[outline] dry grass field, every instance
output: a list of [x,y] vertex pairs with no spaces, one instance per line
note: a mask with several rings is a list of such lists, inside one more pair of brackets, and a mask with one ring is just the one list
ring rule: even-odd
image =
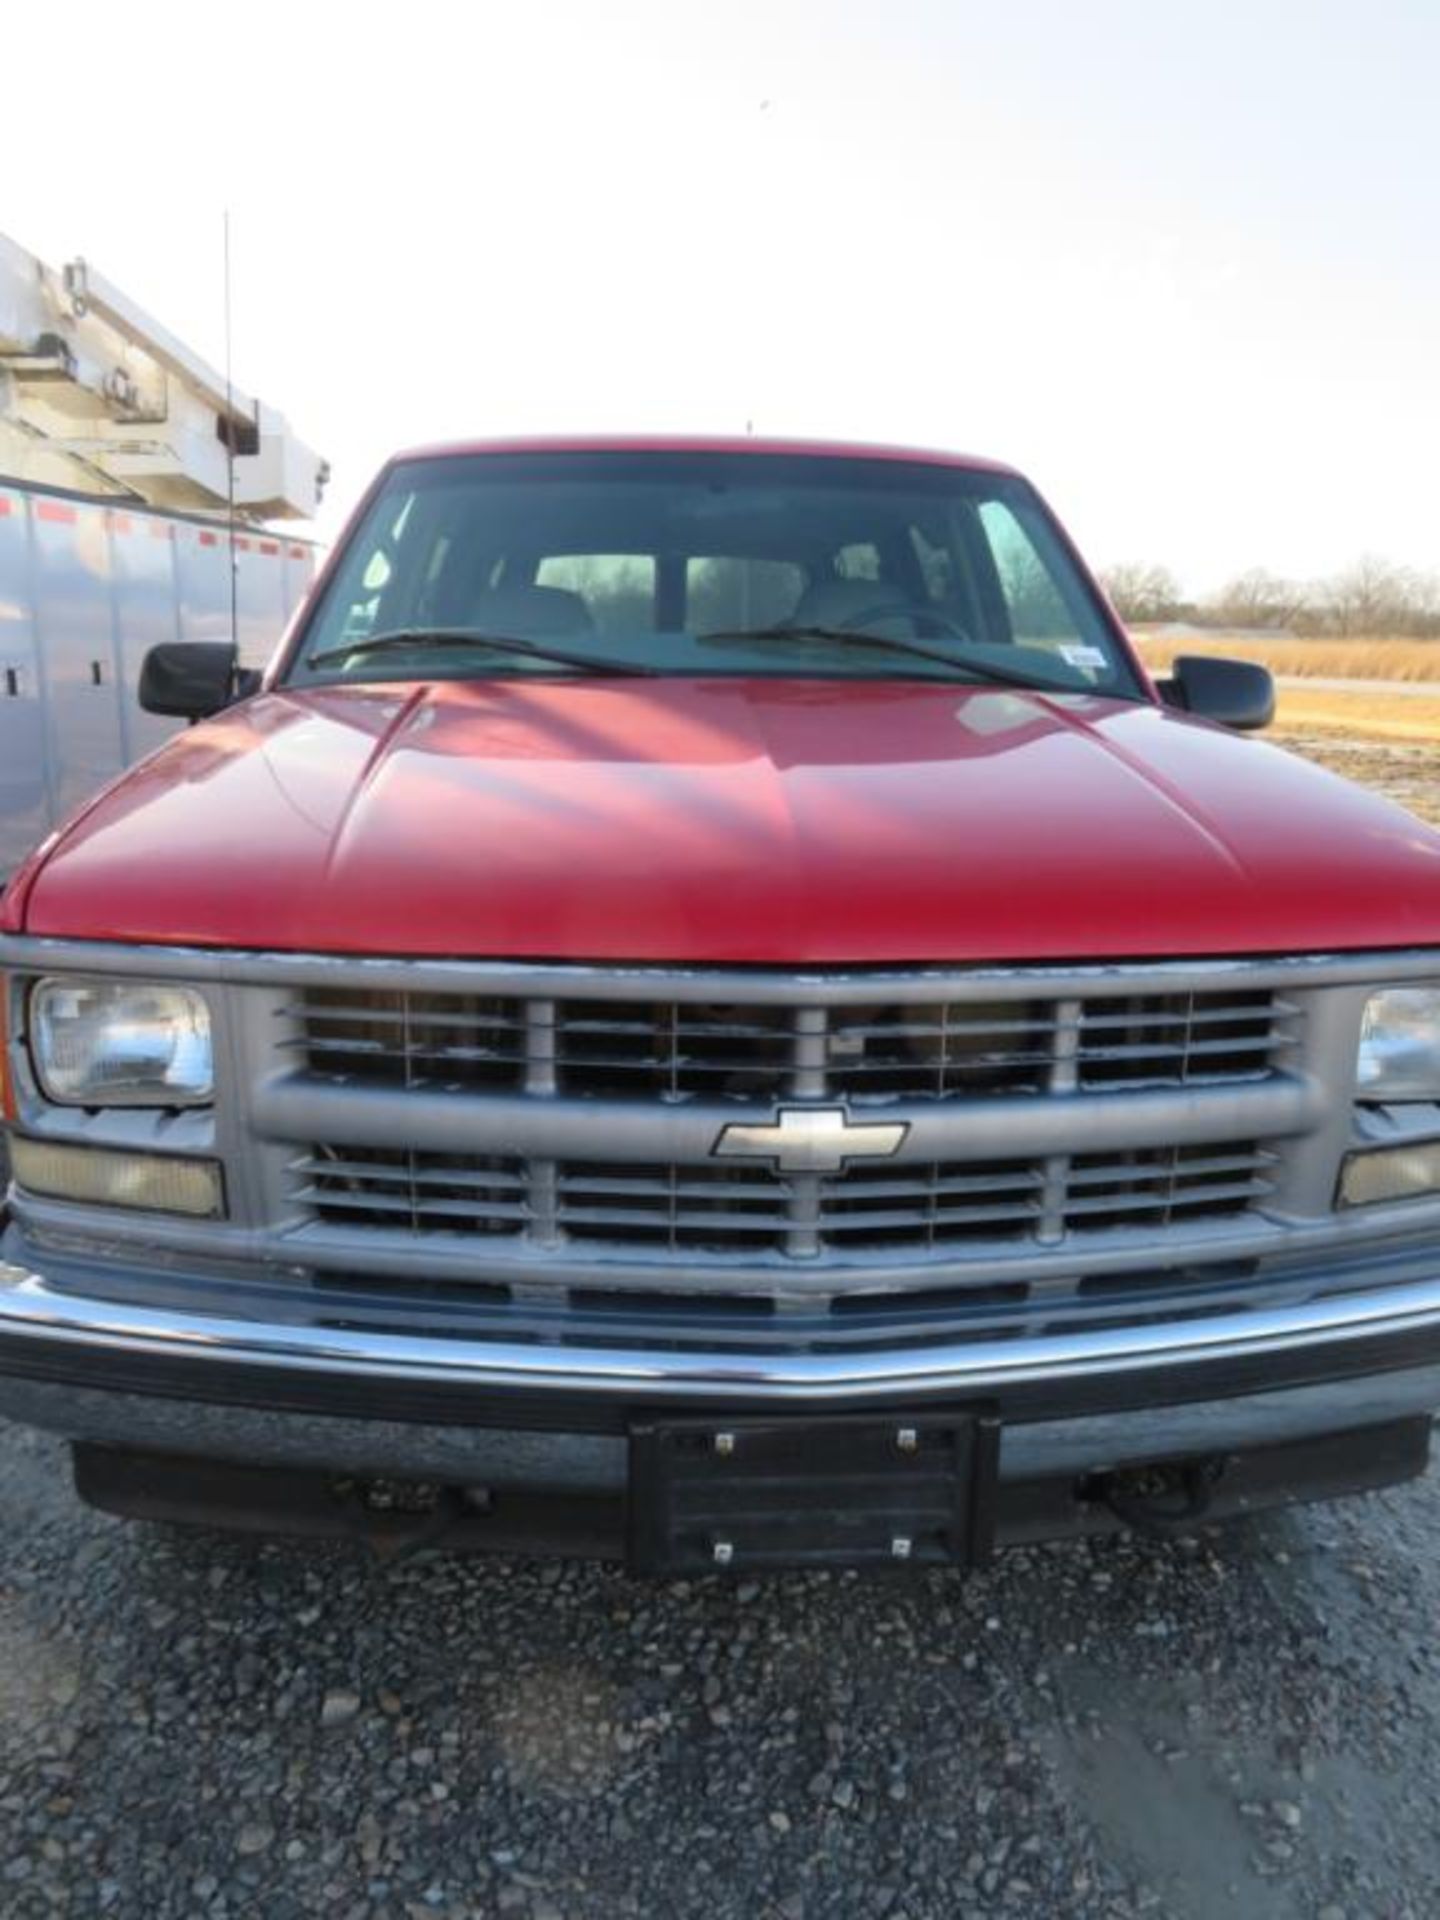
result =
[[[1140,653],[1152,671],[1164,672],[1180,653],[1207,653],[1252,660],[1269,668],[1280,678],[1277,729],[1291,733],[1346,736],[1417,744],[1440,743],[1440,642],[1406,639],[1320,640],[1219,633],[1190,636],[1149,634],[1141,629],[1135,636]],[[1357,683],[1352,689],[1333,683],[1347,679]],[[1393,694],[1380,683],[1396,682]],[[1434,695],[1415,689],[1435,687]]]
[[1277,726],[1290,731],[1316,731],[1400,742],[1440,745],[1440,696],[1391,695],[1368,688],[1354,692],[1330,687],[1311,689],[1293,684],[1279,687]]
[[1160,634],[1137,629],[1133,636],[1150,668],[1165,671],[1178,654],[1216,654],[1255,661],[1284,678],[1387,680],[1440,685],[1440,640],[1393,638],[1355,639],[1307,639],[1287,635],[1265,636],[1216,632],[1192,635]]

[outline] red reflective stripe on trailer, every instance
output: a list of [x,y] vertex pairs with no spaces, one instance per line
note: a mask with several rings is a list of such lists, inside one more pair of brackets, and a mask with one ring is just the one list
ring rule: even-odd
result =
[[108,511],[106,517],[108,526],[112,532],[123,535],[129,535],[133,530],[133,524],[131,518],[128,514],[112,511]]
[[149,524],[149,531],[152,538],[163,540],[171,540],[173,536],[173,529],[169,524],[152,520]]
[[235,536],[233,543],[234,547],[238,550],[248,552],[251,550],[252,542],[247,538],[240,536]]
[[278,542],[268,541],[260,541],[259,550],[262,554],[274,556],[280,554],[280,547]]
[[66,502],[43,498],[35,500],[35,514],[39,520],[59,524],[75,524],[78,517],[76,507]]
[[200,546],[214,547],[218,544],[219,536],[214,532],[201,530],[198,536]]
[[288,550],[288,557],[293,560],[303,560],[308,557],[309,549],[302,545],[291,545]]
[[0,517],[4,517],[10,515],[12,508],[10,499],[6,496],[0,494]]

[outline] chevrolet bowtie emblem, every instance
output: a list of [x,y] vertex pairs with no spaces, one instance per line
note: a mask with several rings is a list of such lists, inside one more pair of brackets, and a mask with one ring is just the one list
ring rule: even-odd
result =
[[722,1130],[711,1152],[716,1157],[767,1159],[783,1172],[836,1173],[852,1159],[885,1158],[896,1154],[908,1130],[908,1124],[852,1122],[843,1108],[805,1108],[782,1109],[773,1122],[766,1124],[731,1123]]

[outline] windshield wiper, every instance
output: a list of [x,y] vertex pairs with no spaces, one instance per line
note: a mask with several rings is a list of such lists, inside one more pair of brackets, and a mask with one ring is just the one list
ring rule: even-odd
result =
[[328,648],[302,662],[309,668],[419,646],[441,649],[485,649],[538,659],[602,674],[652,676],[659,671],[653,667],[555,647],[519,637],[460,627],[407,627],[366,636],[345,645]]
[[717,630],[696,635],[697,643],[725,644],[756,641],[816,641],[861,646],[894,652],[935,662],[988,683],[1025,690],[1062,692],[1077,690],[1060,683],[1036,680],[981,661],[974,660],[913,640],[824,625],[781,625],[758,629]]

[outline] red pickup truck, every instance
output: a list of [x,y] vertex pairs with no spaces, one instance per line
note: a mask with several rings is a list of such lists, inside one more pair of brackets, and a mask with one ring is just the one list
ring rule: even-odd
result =
[[10,1216],[0,1255],[0,1412],[69,1437],[81,1493],[113,1511],[366,1537],[619,1554],[654,1572],[799,1564],[973,1564],[996,1544],[1130,1523],[1167,1530],[1270,1502],[1375,1486],[1422,1470],[1440,1390],[1440,836],[1385,802],[1240,733],[1269,719],[1273,692],[1260,668],[1192,657],[1156,686],[1049,510],[1015,471],[958,456],[753,441],[493,443],[410,453],[384,469],[259,685],[218,644],[155,649],[141,697],[199,722],[96,798],[15,875],[0,909]]

